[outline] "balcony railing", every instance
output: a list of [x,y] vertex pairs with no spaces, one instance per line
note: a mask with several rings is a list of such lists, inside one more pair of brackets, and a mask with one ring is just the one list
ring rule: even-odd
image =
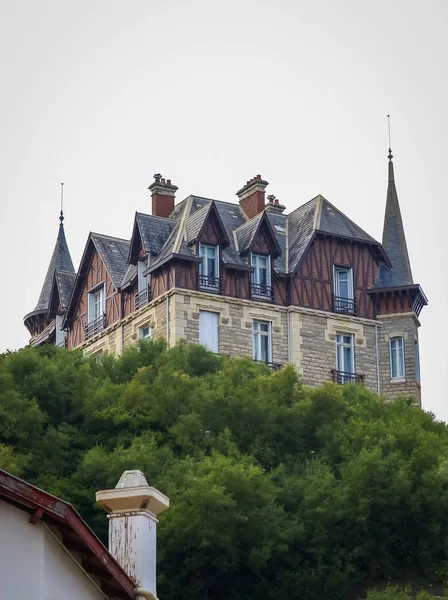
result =
[[260,360],[257,360],[253,359],[253,362],[258,362],[256,363],[264,364],[270,368],[271,370],[276,371],[280,370],[283,366],[284,365],[280,363],[268,362]]
[[341,297],[335,296],[334,299],[334,312],[352,315],[356,314],[355,300],[350,298]]
[[272,301],[273,299],[273,288],[270,286],[262,284],[259,284],[252,282],[252,297],[265,299]]
[[85,340],[100,332],[105,328],[106,324],[106,314],[101,315],[101,316],[85,325]]
[[150,299],[150,294],[148,286],[147,288],[141,291],[135,293],[135,298],[134,296],[135,304],[135,310],[139,309],[140,308],[148,303]]
[[348,372],[341,371],[334,369],[331,370],[332,378],[333,382],[340,384],[353,383],[357,383],[364,384],[364,375]]
[[222,282],[220,278],[213,277],[205,275],[199,274],[199,287],[204,290],[216,293],[220,293],[221,289]]

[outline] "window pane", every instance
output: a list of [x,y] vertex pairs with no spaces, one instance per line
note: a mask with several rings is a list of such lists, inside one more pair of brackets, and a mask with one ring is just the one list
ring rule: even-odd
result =
[[261,341],[261,359],[265,362],[269,362],[269,340],[267,335],[262,335],[261,337],[260,335]]

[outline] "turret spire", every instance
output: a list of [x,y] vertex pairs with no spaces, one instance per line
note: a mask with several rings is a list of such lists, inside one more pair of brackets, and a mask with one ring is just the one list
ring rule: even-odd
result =
[[37,304],[33,311],[25,316],[24,321],[26,326],[32,335],[39,333],[42,328],[46,326],[47,322],[47,314],[50,302],[50,297],[55,271],[61,271],[68,273],[75,274],[74,268],[66,240],[63,222],[64,221],[63,208],[63,184],[61,184],[61,209],[59,218],[60,224],[56,242]]
[[390,275],[389,287],[395,287],[413,285],[413,279],[407,247],[403,224],[395,182],[394,172],[393,157],[390,145],[390,119],[388,114],[389,134],[389,146],[388,183],[384,224],[382,243],[392,264],[392,269]]
[[63,188],[64,184],[62,182],[61,185],[61,206],[60,215],[59,219],[62,226],[64,220],[63,209]]

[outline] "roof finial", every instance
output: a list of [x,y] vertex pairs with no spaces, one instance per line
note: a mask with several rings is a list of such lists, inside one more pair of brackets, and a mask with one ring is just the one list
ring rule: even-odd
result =
[[393,155],[392,156],[391,143],[391,136],[390,119],[390,115],[387,115],[388,123],[388,128],[389,146],[389,151],[388,155],[389,161],[392,161]]
[[61,208],[60,215],[59,219],[62,226],[64,220],[63,209],[63,188],[64,184],[62,182],[61,185]]

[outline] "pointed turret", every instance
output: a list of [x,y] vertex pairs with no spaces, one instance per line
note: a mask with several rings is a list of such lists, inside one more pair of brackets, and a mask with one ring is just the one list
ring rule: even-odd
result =
[[388,183],[385,214],[382,243],[392,264],[392,268],[388,274],[387,280],[383,282],[389,287],[398,287],[411,285],[414,283],[411,268],[402,219],[395,182],[393,160],[392,162],[393,155],[389,147]]
[[50,323],[48,316],[48,312],[50,303],[50,298],[55,271],[62,271],[66,273],[75,274],[75,271],[66,240],[63,222],[64,220],[62,209],[59,217],[60,223],[57,239],[44,281],[38,301],[34,310],[24,317],[24,323],[33,339],[40,334]]

